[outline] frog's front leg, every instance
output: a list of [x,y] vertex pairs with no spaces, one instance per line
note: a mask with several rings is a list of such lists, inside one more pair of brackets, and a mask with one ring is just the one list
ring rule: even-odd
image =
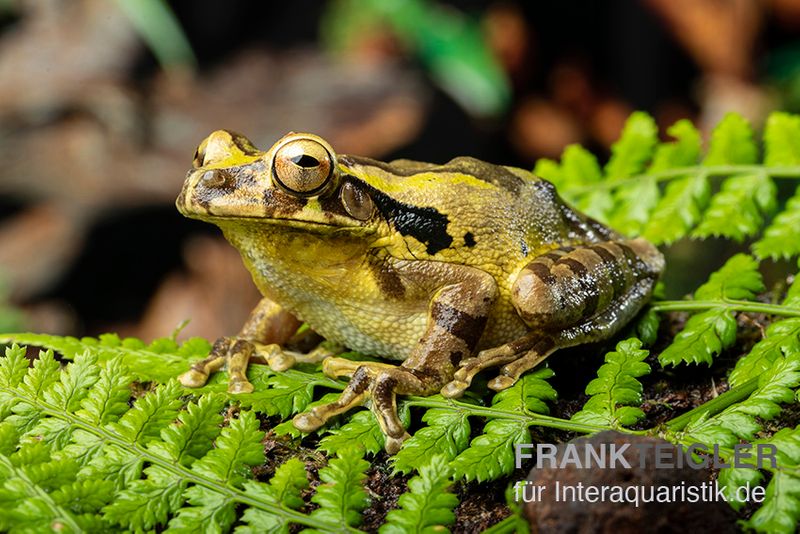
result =
[[331,377],[350,376],[351,380],[339,399],[326,405],[317,407],[294,418],[294,426],[305,433],[321,428],[329,419],[346,411],[368,399],[372,399],[372,409],[386,437],[385,450],[393,455],[408,436],[397,414],[396,395],[429,395],[435,393],[452,378],[455,367],[462,358],[472,353],[482,334],[492,305],[497,295],[497,289],[494,279],[483,271],[460,265],[441,267],[456,272],[457,283],[444,286],[437,290],[430,301],[426,331],[408,358],[399,366],[369,362],[355,362],[340,358],[328,358],[323,364],[323,371]]
[[664,265],[663,257],[655,247],[644,239],[589,244],[578,247],[562,247],[536,258],[520,271],[512,289],[512,300],[520,316],[532,330],[524,336],[505,345],[482,351],[475,358],[464,359],[452,382],[443,387],[442,394],[448,397],[459,397],[470,384],[474,376],[483,369],[503,364],[498,376],[489,382],[489,387],[500,391],[514,384],[523,373],[537,365],[557,349],[602,340],[613,335],[638,313],[650,295]]
[[[228,391],[232,393],[244,393],[253,391],[253,387],[246,377],[246,369],[252,357],[260,356],[275,370],[283,370],[293,365],[295,361],[305,357],[284,351],[280,347],[296,332],[300,322],[285,310],[267,298],[263,298],[255,308],[237,336],[220,338],[214,344],[208,357],[193,364],[190,369],[178,378],[185,387],[201,387],[206,383],[211,373],[218,370],[226,364],[229,375],[229,384]],[[320,354],[310,353],[311,358],[320,358],[328,353]]]

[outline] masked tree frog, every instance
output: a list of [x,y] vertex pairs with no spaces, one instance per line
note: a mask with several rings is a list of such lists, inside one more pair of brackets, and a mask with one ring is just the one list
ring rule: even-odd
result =
[[[488,387],[503,391],[557,349],[608,338],[618,331],[643,307],[665,265],[660,251],[644,239],[628,239],[568,206],[559,198],[552,184],[522,169],[491,164],[464,156],[440,165],[407,160],[385,163],[362,157],[337,154],[325,139],[306,133],[289,133],[264,153],[239,134],[220,129],[200,144],[176,205],[184,215],[216,224],[239,253],[264,297],[237,336],[218,339],[207,359],[195,363],[179,379],[184,386],[201,387],[212,372],[226,365],[231,393],[253,391],[244,373],[251,357],[260,356],[275,370],[284,370],[297,362],[322,361],[324,374],[351,379],[338,400],[295,416],[294,425],[305,433],[318,429],[331,418],[369,400],[386,439],[386,450],[394,454],[408,435],[396,412],[396,395],[462,395],[478,372],[491,367],[500,367]],[[303,355],[280,349],[300,323],[285,320],[288,312],[334,344],[397,363],[358,362],[333,356],[331,351],[322,348]]]

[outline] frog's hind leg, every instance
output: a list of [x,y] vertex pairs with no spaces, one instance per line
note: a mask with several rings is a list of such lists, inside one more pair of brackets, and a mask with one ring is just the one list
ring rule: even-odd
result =
[[497,289],[493,278],[482,271],[459,265],[446,265],[460,279],[459,283],[438,288],[430,302],[426,329],[419,342],[400,366],[376,362],[355,362],[339,358],[328,358],[323,364],[323,371],[330,376],[351,376],[349,384],[337,400],[296,416],[293,421],[295,427],[304,432],[311,432],[321,427],[329,419],[371,399],[373,412],[386,438],[385,449],[390,454],[396,453],[408,435],[397,413],[397,395],[430,395],[442,388],[452,377],[455,365],[463,356],[473,351],[483,331],[489,311],[496,297]]
[[463,361],[453,380],[442,389],[442,394],[449,397],[460,396],[478,372],[489,367],[503,365],[498,376],[489,383],[489,387],[500,391],[514,384],[521,374],[539,364],[557,349],[601,340],[612,336],[639,311],[649,296],[663,266],[663,257],[653,245],[642,239],[627,241],[612,241],[576,247],[563,247],[533,259],[519,274],[512,289],[512,300],[520,316],[532,330],[519,339],[498,347],[482,351],[476,357]]

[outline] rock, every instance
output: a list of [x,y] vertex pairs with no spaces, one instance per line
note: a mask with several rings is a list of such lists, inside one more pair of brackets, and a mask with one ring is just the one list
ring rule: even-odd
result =
[[[533,533],[577,533],[604,532],[617,534],[639,532],[669,533],[673,532],[716,533],[738,532],[735,513],[726,502],[710,500],[691,502],[678,498],[672,502],[655,502],[649,499],[651,488],[656,492],[659,487],[711,485],[709,469],[695,469],[686,465],[680,467],[656,468],[655,444],[671,446],[672,459],[677,449],[664,440],[630,435],[608,430],[588,438],[584,437],[568,442],[577,445],[582,458],[586,444],[595,446],[615,444],[618,448],[627,443],[631,446],[622,454],[631,467],[599,468],[578,468],[572,462],[562,468],[546,464],[531,470],[528,479],[534,487],[544,487],[538,499],[524,503],[523,511],[529,522]],[[617,486],[621,487],[640,486],[642,491],[638,507],[629,499],[624,502],[600,502],[588,502],[588,493],[581,499],[568,495],[566,499],[556,500],[557,483],[562,490],[567,486],[582,486],[584,490],[591,486],[599,488]],[[640,467],[640,456],[635,444],[650,445],[644,454],[645,468]],[[556,465],[560,464],[567,448],[565,444],[560,444],[556,453]],[[533,495],[532,488],[528,487],[528,499]]]

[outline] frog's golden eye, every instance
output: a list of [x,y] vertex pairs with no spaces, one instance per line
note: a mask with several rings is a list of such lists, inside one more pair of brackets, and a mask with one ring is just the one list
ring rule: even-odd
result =
[[346,182],[341,186],[340,199],[345,210],[351,217],[363,221],[368,219],[372,216],[374,209],[374,204],[369,194],[361,188],[357,187],[350,182]]
[[273,176],[278,184],[283,188],[291,192],[309,196],[319,193],[324,189],[332,175],[334,166],[332,158],[326,147],[315,140],[306,138],[299,138],[290,141],[278,148],[273,161]]

